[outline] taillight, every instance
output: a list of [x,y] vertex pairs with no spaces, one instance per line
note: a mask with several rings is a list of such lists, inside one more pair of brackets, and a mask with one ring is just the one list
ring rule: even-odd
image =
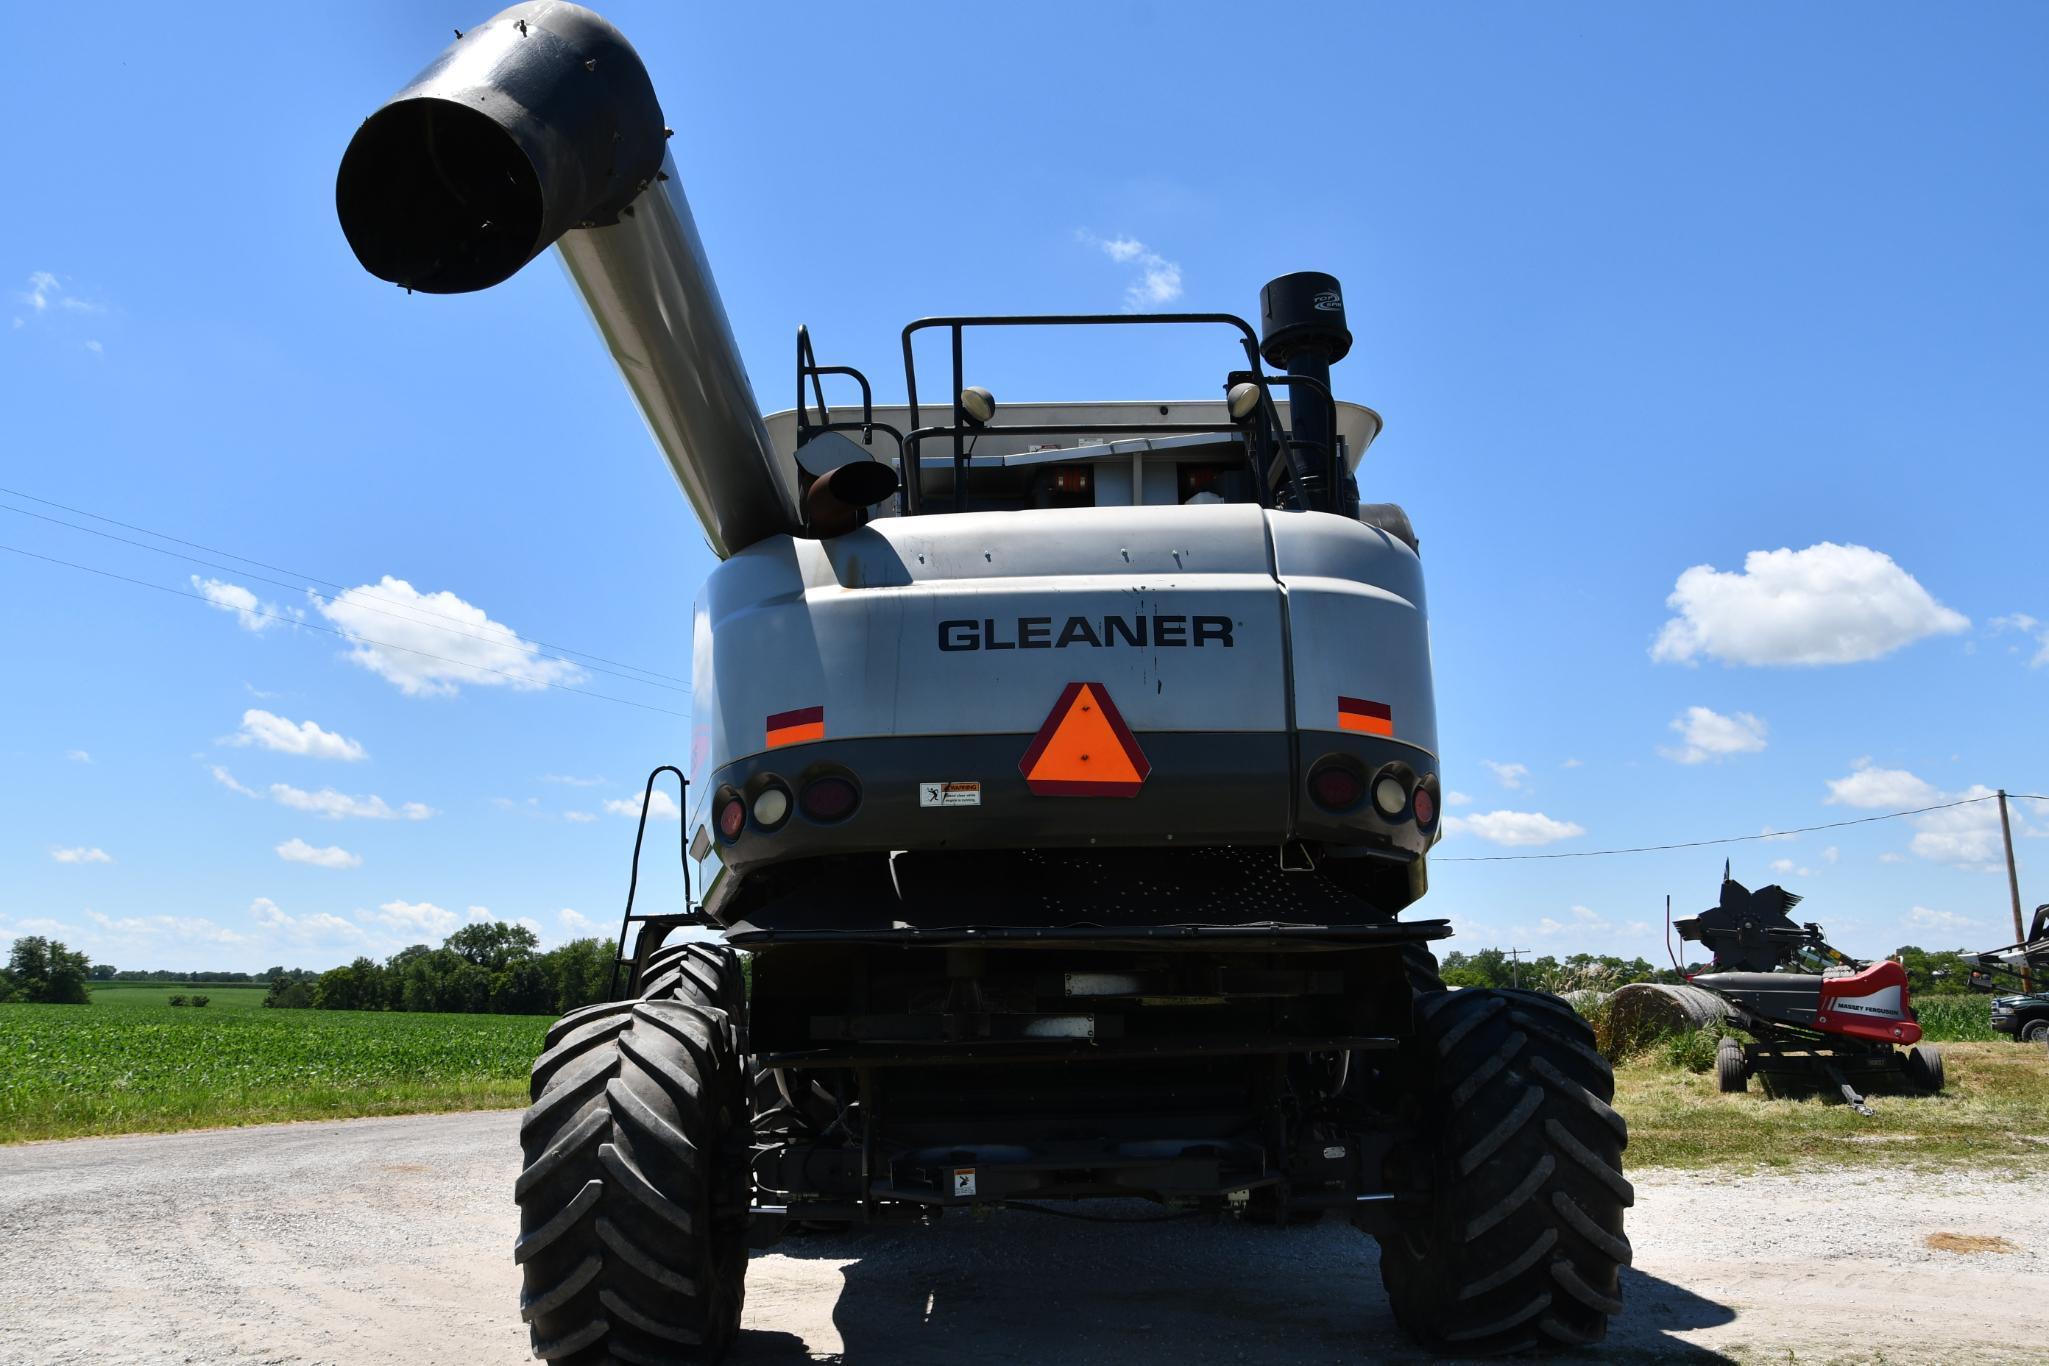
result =
[[1357,805],[1364,795],[1364,780],[1356,771],[1341,763],[1331,763],[1314,771],[1309,778],[1310,794],[1317,805],[1334,812],[1347,810]]
[[746,813],[745,802],[736,794],[730,794],[722,799],[716,814],[716,824],[721,837],[728,841],[736,840],[744,828]]
[[1428,787],[1419,787],[1414,794],[1413,800],[1415,821],[1418,826],[1427,827],[1434,823],[1436,817],[1435,798]]
[[812,780],[803,788],[799,800],[800,808],[806,817],[814,821],[826,823],[842,820],[851,814],[859,802],[859,792],[852,780],[839,775],[825,775]]

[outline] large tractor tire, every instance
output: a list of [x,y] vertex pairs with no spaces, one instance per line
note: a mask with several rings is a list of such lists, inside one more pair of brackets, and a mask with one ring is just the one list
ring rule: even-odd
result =
[[738,1330],[743,1302],[750,1186],[744,1069],[727,1012],[700,1004],[693,989],[672,983],[663,996],[599,1005],[567,1015],[552,1028],[532,1074],[533,1103],[521,1123],[524,1168],[515,1188],[522,1226],[514,1254],[523,1276],[522,1309],[537,1357],[574,1366],[608,1363],[701,1363],[718,1361]]
[[1610,1317],[1620,1311],[1620,1273],[1632,1254],[1622,1226],[1634,1192],[1620,1170],[1626,1124],[1612,1107],[1613,1079],[1586,1023],[1558,998],[1534,991],[1468,989],[1418,995],[1408,1075],[1416,1131],[1397,1156],[1396,1190],[1416,1192],[1422,1199],[1398,1211],[1398,1231],[1382,1237],[1381,1273],[1397,1320],[1423,1347],[1448,1356],[1489,1356],[1536,1348],[1580,1348],[1602,1339]]
[[694,940],[661,946],[651,954],[643,970],[641,994],[645,998],[682,1000],[726,1012],[737,1025],[746,1018],[746,984],[735,950],[725,945]]

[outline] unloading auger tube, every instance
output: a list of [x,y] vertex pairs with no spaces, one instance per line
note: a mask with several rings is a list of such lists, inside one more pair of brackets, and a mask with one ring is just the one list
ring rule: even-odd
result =
[[341,162],[336,188],[337,212],[350,246],[368,272],[411,290],[455,294],[486,289],[508,278],[553,243],[560,253],[662,451],[721,559],[773,535],[799,532],[804,521],[796,469],[776,459],[667,145],[668,132],[647,69],[626,39],[606,20],[578,5],[536,0],[511,7],[463,34],[357,130]]

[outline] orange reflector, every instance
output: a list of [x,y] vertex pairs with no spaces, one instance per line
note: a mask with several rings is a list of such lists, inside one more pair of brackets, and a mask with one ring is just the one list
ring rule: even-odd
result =
[[1136,795],[1150,771],[1149,763],[1101,683],[1069,683],[1018,765],[1030,791],[1036,795],[1104,797]]
[[825,734],[822,705],[769,715],[765,720],[766,746],[770,748],[822,739]]
[[1340,696],[1338,700],[1338,722],[1341,729],[1392,737],[1394,730],[1390,707],[1386,704],[1368,700]]

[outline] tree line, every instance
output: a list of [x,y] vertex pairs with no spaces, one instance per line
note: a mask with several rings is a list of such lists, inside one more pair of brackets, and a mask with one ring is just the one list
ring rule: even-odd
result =
[[275,1008],[463,1013],[560,1014],[606,999],[616,954],[614,944],[598,939],[579,939],[542,954],[535,934],[524,926],[487,921],[458,929],[437,949],[420,943],[401,950],[382,962],[366,956],[322,973],[277,969],[263,1005]]
[[[1523,987],[1563,994],[1575,990],[1611,991],[1620,986],[1637,982],[1677,983],[1694,974],[1714,971],[1710,963],[1688,962],[1681,971],[1669,965],[1657,966],[1645,959],[1581,953],[1564,956],[1519,957],[1501,949],[1489,948],[1470,953],[1454,950],[1442,955],[1439,972],[1448,985],[1466,987]],[[1910,996],[1966,993],[1971,968],[1964,950],[1932,951],[1909,945],[1891,955],[1900,961],[1908,974]]]
[[87,956],[70,950],[63,944],[41,936],[26,936],[14,940],[7,967],[0,971],[0,1003],[63,1004],[88,1004],[90,995],[85,985],[91,968]]

